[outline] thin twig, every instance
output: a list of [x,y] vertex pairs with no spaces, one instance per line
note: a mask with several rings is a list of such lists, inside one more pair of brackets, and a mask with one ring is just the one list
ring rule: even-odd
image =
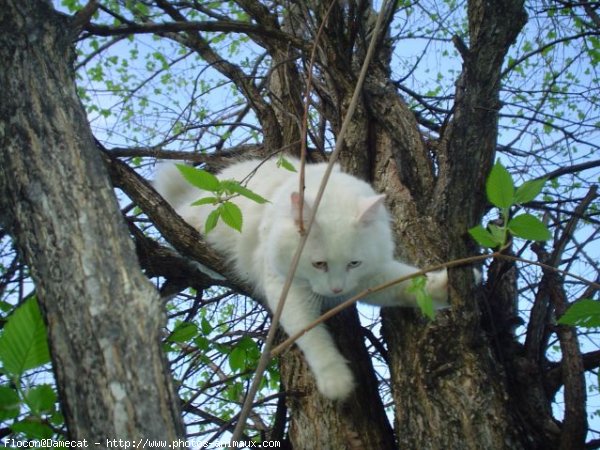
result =
[[568,271],[543,263],[536,261],[530,260],[515,256],[503,254],[491,254],[503,259],[514,261],[521,262],[529,264],[536,265],[544,269],[558,273],[562,275],[577,279],[577,280],[582,282],[599,290],[600,290],[600,284],[596,282],[592,281]]
[[271,357],[277,356],[294,343],[298,339],[307,332],[360,300],[373,294],[416,277],[426,275],[427,273],[447,268],[460,266],[502,255],[498,251],[496,253],[472,256],[432,266],[402,277],[391,280],[375,287],[369,288],[364,290],[347,300],[322,314],[320,317],[303,329],[287,339],[272,350]]
[[289,337],[271,351],[271,358],[278,356],[289,347],[298,339],[313,328],[324,322],[335,315],[366,297],[413,278],[446,268],[458,267],[487,259],[495,258],[504,259],[530,264],[574,278],[600,290],[600,284],[586,279],[572,273],[543,263],[505,254],[500,250],[493,253],[471,256],[432,266],[413,273],[384,283],[375,287],[369,288],[359,293],[347,300],[324,313],[314,321],[294,335]]
[[271,358],[271,349],[286,298],[293,281],[294,274],[309,233],[334,164],[343,146],[343,140],[361,94],[362,87],[370,61],[373,55],[388,1],[382,7],[379,13],[372,37],[347,111],[340,131],[337,137],[336,146],[331,156],[319,188],[307,225],[306,233],[302,235],[294,256],[276,309],[273,313],[272,323],[263,348],[252,383],[248,391],[231,440],[236,442],[242,434],[246,421],[252,407],[253,400],[259,387],[262,376]]
[[325,14],[315,37],[315,41],[311,53],[308,69],[307,83],[304,108],[302,122],[300,156],[299,189],[298,219],[299,229],[301,235],[305,233],[303,217],[305,184],[305,171],[307,147],[308,116],[310,103],[310,98],[312,87],[312,74],[318,46],[318,42],[323,31],[329,15],[336,0],[332,0]]

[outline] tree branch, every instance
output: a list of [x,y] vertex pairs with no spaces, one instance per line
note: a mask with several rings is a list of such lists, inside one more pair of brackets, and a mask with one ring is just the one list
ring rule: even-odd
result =
[[[438,223],[447,223],[456,228],[456,235],[460,235],[463,231],[479,221],[485,207],[484,188],[486,178],[494,158],[497,142],[500,81],[502,64],[509,48],[526,22],[526,16],[523,0],[505,0],[492,2],[480,0],[472,0],[468,2],[469,32],[469,48],[461,51],[467,56],[463,63],[463,70],[457,82],[453,115],[441,138],[444,145],[440,146],[439,157],[439,176],[432,209],[438,217]],[[461,205],[448,205],[448,199],[456,199]],[[467,159],[471,163],[464,165],[458,164],[454,161]],[[468,167],[479,167],[476,172]],[[453,254],[449,257],[458,257]]]
[[189,32],[213,32],[236,33],[246,34],[253,37],[266,37],[288,43],[293,46],[305,50],[309,48],[308,44],[298,37],[288,34],[280,30],[252,24],[246,22],[214,20],[216,21],[188,21],[183,16],[172,22],[152,23],[154,22],[142,23],[130,23],[116,26],[112,26],[90,23],[84,26],[85,31],[96,36],[114,36],[138,34],[157,34]]
[[198,231],[193,228],[177,215],[173,209],[145,180],[124,163],[113,157],[107,151],[101,151],[114,185],[124,191],[146,214],[161,233],[180,253],[189,257],[193,260],[197,261],[228,279],[236,290],[244,295],[250,295],[252,288],[239,279],[231,269],[216,252],[210,248]]
[[[563,424],[561,429],[560,444],[560,450],[567,450],[583,447],[587,430],[586,395],[586,383],[584,373],[584,368],[578,339],[575,327],[559,325],[557,329],[562,355],[562,377],[564,388],[565,410]],[[550,281],[550,297],[558,315],[562,315],[567,308],[568,304],[565,293],[557,276],[551,276]]]
[[[563,384],[563,378],[564,366],[562,362],[554,365],[544,375],[545,386],[548,393],[548,398],[553,398]],[[600,367],[600,350],[587,353],[581,355],[584,370],[589,371]]]

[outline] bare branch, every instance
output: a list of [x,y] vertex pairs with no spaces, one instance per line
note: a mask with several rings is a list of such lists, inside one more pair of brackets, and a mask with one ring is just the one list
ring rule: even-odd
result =
[[188,32],[214,32],[237,33],[245,34],[253,36],[266,37],[284,42],[288,42],[292,45],[300,49],[306,49],[308,44],[295,36],[286,34],[280,30],[262,27],[250,23],[233,21],[188,21],[181,17],[180,19],[172,22],[154,23],[150,22],[146,23],[130,23],[116,26],[112,26],[90,23],[83,28],[92,35],[101,36],[111,36],[141,34],[158,34]]

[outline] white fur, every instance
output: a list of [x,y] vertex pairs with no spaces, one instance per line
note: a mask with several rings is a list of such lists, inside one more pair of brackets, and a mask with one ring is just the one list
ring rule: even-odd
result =
[[[383,205],[383,196],[377,194],[370,185],[336,168],[332,173],[287,298],[281,319],[282,328],[290,335],[302,330],[320,315],[324,304],[338,303],[363,290],[415,272],[416,268],[397,261],[393,257],[394,245],[388,212]],[[241,234],[221,222],[206,237],[208,242],[231,261],[237,274],[252,284],[267,301],[272,311],[276,308],[292,258],[299,241],[297,193],[298,175],[276,166],[275,161],[248,160],[231,165],[218,175],[219,179],[234,179],[240,181],[258,169],[246,186],[271,202],[260,204],[240,196],[233,200],[243,211],[243,226]],[[354,388],[354,377],[325,326],[319,325],[297,341],[316,379],[319,391],[329,399],[345,399]],[[209,194],[198,190],[186,182],[173,164],[162,164],[158,171],[155,187],[185,220],[201,231],[212,206],[189,206],[192,202]],[[404,282],[364,300],[369,303],[385,306],[415,306],[415,298],[404,289],[409,285]],[[309,216],[326,164],[306,165],[306,184],[303,220]],[[447,305],[447,271],[429,274],[427,287],[438,307]],[[299,168],[299,160],[290,160],[295,167]],[[322,267],[313,267],[320,262]]]

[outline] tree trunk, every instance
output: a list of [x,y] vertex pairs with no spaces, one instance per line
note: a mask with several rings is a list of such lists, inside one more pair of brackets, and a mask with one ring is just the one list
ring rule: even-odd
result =
[[71,63],[74,56],[72,41],[77,34],[75,22],[58,14],[44,1],[8,0],[0,12],[0,57],[3,63],[0,79],[0,199],[3,225],[10,230],[31,270],[48,329],[53,363],[69,437],[107,446],[106,439],[162,439],[171,441],[183,435],[178,403],[160,345],[160,330],[165,320],[159,296],[141,272],[103,163],[88,125],[85,113],[76,93]]
[[291,417],[289,436],[294,449],[346,450],[361,449],[385,450],[395,448],[393,432],[385,413],[370,357],[366,349],[356,309],[350,308],[331,319],[326,323],[334,335],[341,352],[349,362],[357,381],[356,390],[349,399],[343,402],[335,402],[325,399],[317,390],[314,378],[300,352],[296,347],[282,356],[281,361],[282,380],[287,392],[287,402]]
[[[513,449],[537,447],[534,439],[526,430],[518,411],[519,398],[512,397],[503,364],[494,354],[480,321],[481,314],[470,268],[450,270],[451,309],[440,314],[435,322],[428,323],[413,314],[390,309],[383,312],[383,332],[389,346],[399,448],[443,449]],[[436,143],[428,143],[435,151],[438,172],[430,186],[416,188],[406,169],[411,148],[396,148],[388,157],[383,150],[380,161],[388,167],[387,159],[393,159],[399,176],[394,181],[398,193],[393,211],[402,221],[399,225],[399,253],[420,265],[466,256],[475,252],[465,231],[479,221],[483,211],[486,174],[494,159],[497,134],[498,95],[500,87],[500,71],[505,54],[526,20],[522,1],[488,2],[473,0],[468,3],[470,48],[456,40],[464,60],[462,74],[457,85],[454,115]],[[413,155],[412,172],[425,172]],[[380,186],[390,188],[389,179],[395,179],[389,174]],[[380,99],[373,107],[385,104],[386,99]]]
[[[473,0],[469,2],[470,49],[457,40],[464,57],[463,72],[457,87],[456,107],[446,129],[441,131],[439,142],[428,142],[421,134],[415,116],[387,82],[389,71],[385,40],[373,62],[363,97],[345,141],[347,149],[341,156],[343,168],[371,181],[386,196],[394,219],[399,257],[421,266],[471,254],[476,250],[470,243],[465,231],[480,220],[484,204],[484,180],[495,155],[500,70],[506,52],[525,22],[522,1],[488,2]],[[553,445],[548,436],[531,435],[529,424],[523,424],[518,405],[521,401],[509,387],[503,364],[497,358],[482,326],[471,268],[452,270],[450,290],[452,309],[440,314],[435,322],[428,322],[415,312],[395,309],[383,309],[383,334],[388,345],[395,412],[397,448],[408,449],[514,449]],[[335,409],[322,400],[307,399],[293,400],[291,435],[296,448],[306,448],[307,439],[325,433],[334,448],[351,448],[357,441],[360,448],[387,448],[372,440],[344,414],[345,408],[358,409],[359,423],[374,423],[385,433],[377,421],[369,422],[368,412],[359,409],[360,399],[369,398],[370,380],[366,374],[365,385],[357,386],[356,397]],[[321,98],[334,103],[326,109],[331,115],[327,118],[337,133],[354,86],[346,60],[340,57],[324,64],[331,79]],[[305,372],[297,368],[297,357],[283,362],[283,378],[292,390],[302,384],[293,379],[305,378]],[[330,45],[341,55],[339,21],[333,20],[325,30],[322,47]],[[342,348],[357,373],[368,366],[362,358],[362,346],[354,347],[345,342]],[[358,324],[349,322],[337,327],[334,321],[331,328],[341,343],[347,335],[360,335]],[[349,422],[365,440],[353,441],[347,431]],[[369,21],[361,17],[363,27]]]

